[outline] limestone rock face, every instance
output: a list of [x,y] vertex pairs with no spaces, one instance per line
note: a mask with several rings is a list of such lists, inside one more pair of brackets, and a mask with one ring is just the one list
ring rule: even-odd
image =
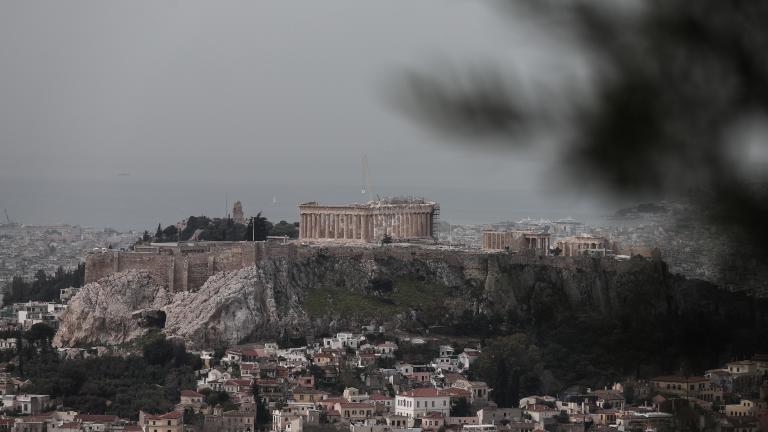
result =
[[147,272],[133,270],[127,272],[114,274],[96,282],[85,285],[82,289],[70,302],[68,309],[64,314],[58,331],[53,341],[55,346],[89,346],[102,344],[109,345],[124,343],[143,335],[147,329],[142,327],[139,320],[133,318],[134,312],[145,309],[157,309],[169,303],[172,297],[164,287],[156,283]]
[[318,334],[359,328],[370,324],[421,331],[433,326],[451,325],[465,313],[518,317],[522,322],[544,323],[565,313],[582,314],[608,318],[621,311],[631,310],[651,315],[693,307],[716,313],[723,310],[724,302],[703,302],[697,298],[711,298],[712,293],[680,277],[669,275],[663,263],[639,259],[622,262],[611,260],[516,256],[512,255],[381,248],[353,251],[329,248],[316,250],[299,258],[272,256],[259,260],[256,266],[213,274],[198,291],[170,293],[142,270],[120,273],[87,285],[72,301],[55,339],[57,346],[108,345],[122,344],[143,335],[151,327],[162,328],[166,336],[183,338],[189,348],[199,349],[233,345],[248,340],[278,340],[282,337]]
[[[301,306],[296,288],[289,284],[280,284],[274,280],[275,273],[260,267],[250,267],[232,272],[224,272],[213,275],[197,292],[181,292],[176,294],[171,303],[164,308],[167,317],[165,329],[166,334],[181,337],[191,345],[197,347],[211,347],[223,344],[233,345],[254,335],[273,334],[280,334],[285,327],[308,325],[308,319]],[[276,285],[280,287],[280,292],[276,293]],[[277,296],[282,297],[278,303]]]

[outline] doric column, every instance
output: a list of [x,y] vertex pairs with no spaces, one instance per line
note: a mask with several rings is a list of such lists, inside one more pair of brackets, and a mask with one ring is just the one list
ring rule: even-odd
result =
[[322,238],[327,238],[329,237],[328,232],[328,214],[322,214],[322,229],[321,227],[322,234]]
[[413,237],[413,217],[412,219],[413,214],[409,212],[409,213],[406,214],[406,228],[407,228],[406,232],[406,236],[409,237]]
[[339,236],[339,216],[336,212],[334,215],[333,213],[333,234],[334,238],[338,238]]
[[363,233],[364,232],[363,227],[362,220],[362,216],[363,215],[360,214],[356,215],[356,226],[357,230],[356,239],[362,240],[364,238]]
[[368,242],[372,241],[374,237],[373,230],[374,226],[373,225],[374,220],[373,222],[374,217],[370,214],[366,216],[367,224],[367,229],[366,231],[367,235],[366,239]]
[[358,215],[354,214],[352,216],[352,239],[357,239],[359,230],[358,228],[357,221]]
[[299,228],[299,238],[305,238],[304,229],[305,231],[304,215],[300,213]]

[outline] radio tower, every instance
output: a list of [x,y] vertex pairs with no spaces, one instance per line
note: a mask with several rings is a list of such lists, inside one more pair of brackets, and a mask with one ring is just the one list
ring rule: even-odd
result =
[[362,154],[361,164],[362,166],[362,183],[361,194],[365,196],[367,192],[369,202],[370,201],[373,201],[373,196],[372,189],[370,184],[370,180],[368,162],[366,154]]

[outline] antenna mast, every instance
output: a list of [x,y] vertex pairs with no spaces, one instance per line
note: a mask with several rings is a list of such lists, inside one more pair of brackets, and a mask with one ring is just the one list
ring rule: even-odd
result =
[[373,201],[373,194],[372,189],[370,183],[370,177],[367,156],[364,152],[361,159],[362,171],[362,187],[361,194],[365,195],[367,191],[369,201]]

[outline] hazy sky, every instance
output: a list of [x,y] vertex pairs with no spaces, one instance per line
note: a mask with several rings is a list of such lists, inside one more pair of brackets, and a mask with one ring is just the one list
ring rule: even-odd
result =
[[556,168],[545,151],[496,152],[437,133],[395,108],[388,96],[408,69],[427,71],[492,63],[539,80],[567,81],[583,72],[573,54],[549,40],[547,23],[532,23],[477,0],[189,1],[57,1],[11,0],[0,2],[0,205],[19,221],[29,223],[61,222],[124,228],[141,228],[172,223],[190,214],[223,215],[226,200],[240,199],[249,215],[260,209],[271,219],[295,219],[298,201],[361,202],[361,154],[367,154],[373,190],[383,195],[422,195],[441,202],[443,219],[459,222],[488,222],[526,216],[584,216],[605,213],[605,209],[585,192],[545,182]]

